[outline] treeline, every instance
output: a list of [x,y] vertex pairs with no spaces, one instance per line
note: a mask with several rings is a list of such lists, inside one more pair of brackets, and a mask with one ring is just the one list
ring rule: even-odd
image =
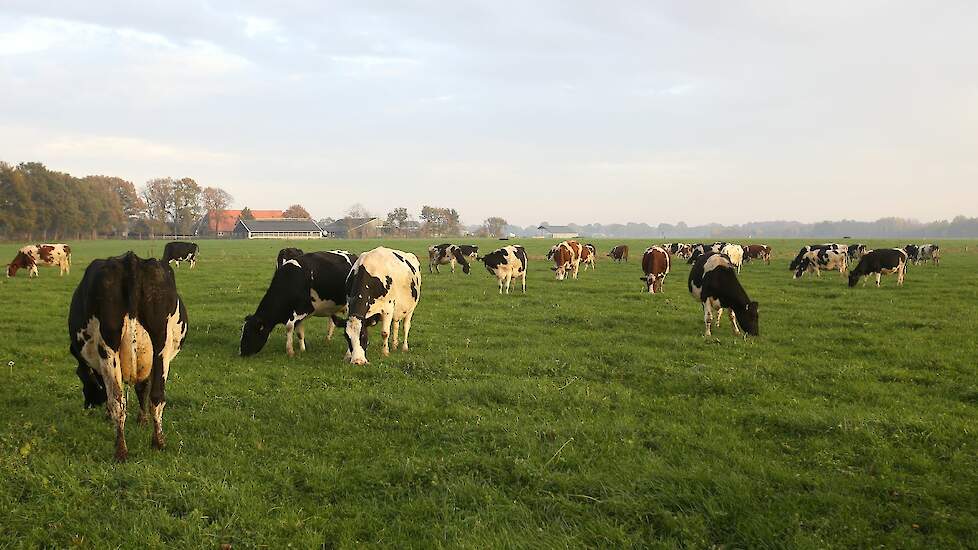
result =
[[188,234],[206,211],[225,210],[233,198],[225,190],[212,187],[202,187],[190,178],[160,178],[151,180],[138,190],[132,182],[113,176],[89,176],[78,178],[66,173],[49,170],[42,163],[30,162],[13,166],[0,162],[0,237],[46,240],[92,238],[101,236],[118,237],[133,233],[149,235]]

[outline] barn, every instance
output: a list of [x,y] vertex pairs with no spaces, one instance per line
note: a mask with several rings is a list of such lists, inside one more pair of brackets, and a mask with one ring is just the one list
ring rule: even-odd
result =
[[307,218],[283,218],[281,219],[255,219],[247,220],[239,219],[235,225],[233,234],[235,238],[260,239],[317,239],[323,237],[323,230],[314,220]]
[[541,236],[545,238],[558,239],[570,239],[579,237],[579,233],[568,226],[542,225],[537,228],[541,232]]

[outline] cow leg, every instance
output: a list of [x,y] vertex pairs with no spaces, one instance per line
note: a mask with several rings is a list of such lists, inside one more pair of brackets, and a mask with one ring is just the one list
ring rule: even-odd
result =
[[293,339],[294,323],[290,321],[285,324],[286,332],[286,352],[289,357],[293,357],[295,354],[293,346]]
[[393,335],[392,346],[393,348],[397,348],[399,344],[399,335],[400,321],[394,318],[392,326],[392,337]]
[[385,311],[381,313],[381,325],[382,347],[382,355],[386,356],[390,356],[389,345],[389,341],[391,326],[393,318],[393,313],[391,312]]
[[151,384],[151,377],[135,384],[135,388],[139,404],[139,412],[137,421],[139,425],[144,425],[148,422],[149,404],[149,400]]
[[712,307],[709,302],[709,300],[703,302],[704,315],[705,335],[707,337],[711,336],[712,314]]
[[300,321],[296,323],[296,331],[298,335],[300,351],[305,352],[306,350],[304,334],[304,322]]
[[511,283],[512,281],[513,276],[510,274],[506,276],[505,280],[505,284],[506,294],[510,294]]
[[190,259],[190,269],[194,269],[194,268],[196,264],[196,259],[195,257]]
[[897,274],[897,282],[898,286],[902,286],[904,281],[905,275],[905,264],[899,267]]
[[499,290],[499,294],[502,295],[503,293],[504,276],[500,278],[498,278]]
[[526,274],[525,271],[522,275],[521,279],[522,283],[522,291],[524,295],[526,292]]
[[879,288],[881,285],[881,272],[877,272],[876,275],[876,286]]
[[163,434],[162,421],[163,410],[165,406],[165,385],[169,368],[170,357],[163,357],[164,351],[156,352],[154,345],[154,352],[153,365],[151,374],[152,382],[150,388],[150,402],[154,425],[154,432],[152,440],[152,447],[158,450],[162,450],[165,446],[165,439]]
[[100,362],[102,375],[106,385],[107,399],[107,411],[116,428],[116,440],[115,459],[120,462],[124,462],[129,457],[125,437],[125,425],[127,408],[126,395],[123,385],[121,366],[118,352],[101,343],[99,347]]
[[734,310],[731,307],[730,312],[730,317],[732,329],[735,336],[741,334],[739,329],[738,324]]
[[454,274],[455,273],[456,261],[453,257],[449,262],[450,264],[451,269],[451,273]]
[[327,317],[327,330],[326,341],[331,341],[333,337],[336,326],[331,317]]
[[403,343],[400,349],[404,352],[407,352],[409,350],[408,341],[408,335],[410,330],[413,314],[413,309],[404,317],[403,323],[404,327],[404,335]]

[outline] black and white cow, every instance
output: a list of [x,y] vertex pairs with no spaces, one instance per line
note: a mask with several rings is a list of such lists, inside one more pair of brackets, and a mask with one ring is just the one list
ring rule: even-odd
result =
[[167,263],[171,262],[175,262],[178,269],[181,261],[188,261],[192,270],[195,266],[199,250],[198,244],[189,242],[174,241],[166,243],[163,253],[162,260]]
[[833,243],[825,243],[823,244],[813,244],[802,247],[797,255],[789,264],[789,271],[793,271],[797,270],[799,264],[801,263],[802,259],[808,252],[826,249],[848,253],[848,246],[846,245]]
[[940,263],[940,247],[935,244],[925,244],[918,247],[918,257],[917,262],[920,263],[929,260],[936,265]]
[[909,244],[902,248],[907,254],[909,263],[917,264],[919,261],[919,247],[913,244]]
[[894,249],[879,249],[868,251],[861,259],[858,265],[850,272],[848,284],[853,288],[863,276],[876,274],[876,286],[880,288],[881,276],[884,274],[897,273],[897,285],[902,285],[904,281],[908,259],[906,250],[893,248]]
[[847,254],[850,260],[853,261],[859,260],[866,253],[868,249],[867,245],[863,244],[856,243],[848,245],[847,250]]
[[132,252],[117,257],[95,260],[89,265],[72,297],[68,321],[71,354],[77,359],[76,373],[81,381],[86,409],[105,403],[116,430],[115,459],[125,461],[128,453],[125,437],[125,424],[127,409],[127,393],[123,384],[134,385],[140,406],[139,423],[145,423],[148,414],[154,422],[153,447],[161,450],[165,444],[162,425],[162,416],[165,403],[165,387],[171,362],[183,345],[188,329],[188,322],[186,309],[177,291],[172,268],[164,262],[154,259],[141,259]]
[[497,278],[499,286],[499,293],[502,294],[504,286],[507,295],[509,293],[511,280],[521,278],[523,294],[526,292],[526,276],[528,261],[524,247],[519,245],[511,245],[499,249],[479,258],[484,264],[488,272]]
[[678,242],[676,243],[666,243],[660,246],[671,255],[675,255],[680,257],[686,259],[692,254],[692,246],[685,243]]
[[277,258],[276,264],[276,268],[281,266],[288,260],[292,259],[296,259],[302,256],[305,252],[298,248],[284,248],[279,251]]
[[429,246],[428,250],[429,258],[429,272],[440,272],[439,265],[450,264],[452,273],[454,273],[456,263],[462,266],[462,270],[466,274],[470,273],[469,259],[476,260],[478,253],[478,247],[473,245],[457,245],[446,243]]
[[389,338],[393,324],[393,345],[397,347],[400,321],[404,322],[404,335],[402,351],[408,351],[408,336],[414,311],[420,298],[421,278],[420,263],[414,254],[383,247],[379,247],[360,255],[355,263],[346,284],[349,317],[345,324],[345,334],[348,345],[347,358],[355,365],[367,364],[366,351],[368,340],[368,327],[380,322],[383,342],[382,355],[389,356]]
[[716,242],[711,244],[702,243],[696,244],[691,246],[689,256],[687,260],[687,264],[693,264],[701,257],[706,254],[719,254],[729,243],[721,242]]
[[705,331],[705,336],[711,336],[711,326],[713,318],[713,310],[717,310],[716,317],[716,325],[719,326],[723,308],[730,308],[731,323],[734,333],[739,334],[741,327],[746,334],[757,336],[759,332],[758,301],[751,301],[737,278],[736,267],[725,254],[707,253],[698,258],[690,272],[688,280],[688,288],[693,297],[703,303]]
[[848,266],[848,255],[847,251],[825,248],[809,251],[803,256],[796,269],[793,278],[798,279],[802,277],[805,273],[813,272],[820,278],[822,270],[830,271],[834,270],[838,270],[842,276],[845,276]]
[[297,258],[286,260],[275,272],[268,288],[254,314],[246,316],[242,327],[239,350],[241,356],[251,356],[262,350],[275,326],[283,323],[286,329],[286,354],[294,356],[293,332],[298,332],[300,351],[306,351],[303,320],[309,316],[328,317],[327,340],[331,339],[334,329],[333,316],[346,310],[346,282],[357,256],[341,252],[308,252]]

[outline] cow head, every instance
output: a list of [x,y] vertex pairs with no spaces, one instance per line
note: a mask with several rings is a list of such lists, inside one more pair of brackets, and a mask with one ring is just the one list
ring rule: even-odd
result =
[[263,319],[254,315],[249,315],[244,318],[244,323],[242,327],[239,352],[242,357],[250,356],[259,352],[265,345],[274,326],[272,323],[265,322]]
[[33,272],[36,268],[36,265],[32,257],[22,252],[18,252],[13,261],[7,266],[7,277],[14,277],[19,268],[23,268]]
[[642,292],[654,293],[654,287],[657,276],[651,273],[643,277],[638,278],[645,284],[645,290]]
[[86,364],[80,361],[76,373],[82,383],[82,390],[84,398],[84,409],[93,408],[103,404],[107,401],[107,394],[104,382],[100,374],[95,371]]
[[759,304],[755,301],[750,301],[743,310],[736,313],[736,320],[741,329],[747,334],[753,336],[759,336],[759,319],[758,310]]
[[793,279],[798,279],[802,277],[805,272],[813,268],[814,264],[814,260],[808,255],[805,255],[798,263],[796,268],[794,272]]

